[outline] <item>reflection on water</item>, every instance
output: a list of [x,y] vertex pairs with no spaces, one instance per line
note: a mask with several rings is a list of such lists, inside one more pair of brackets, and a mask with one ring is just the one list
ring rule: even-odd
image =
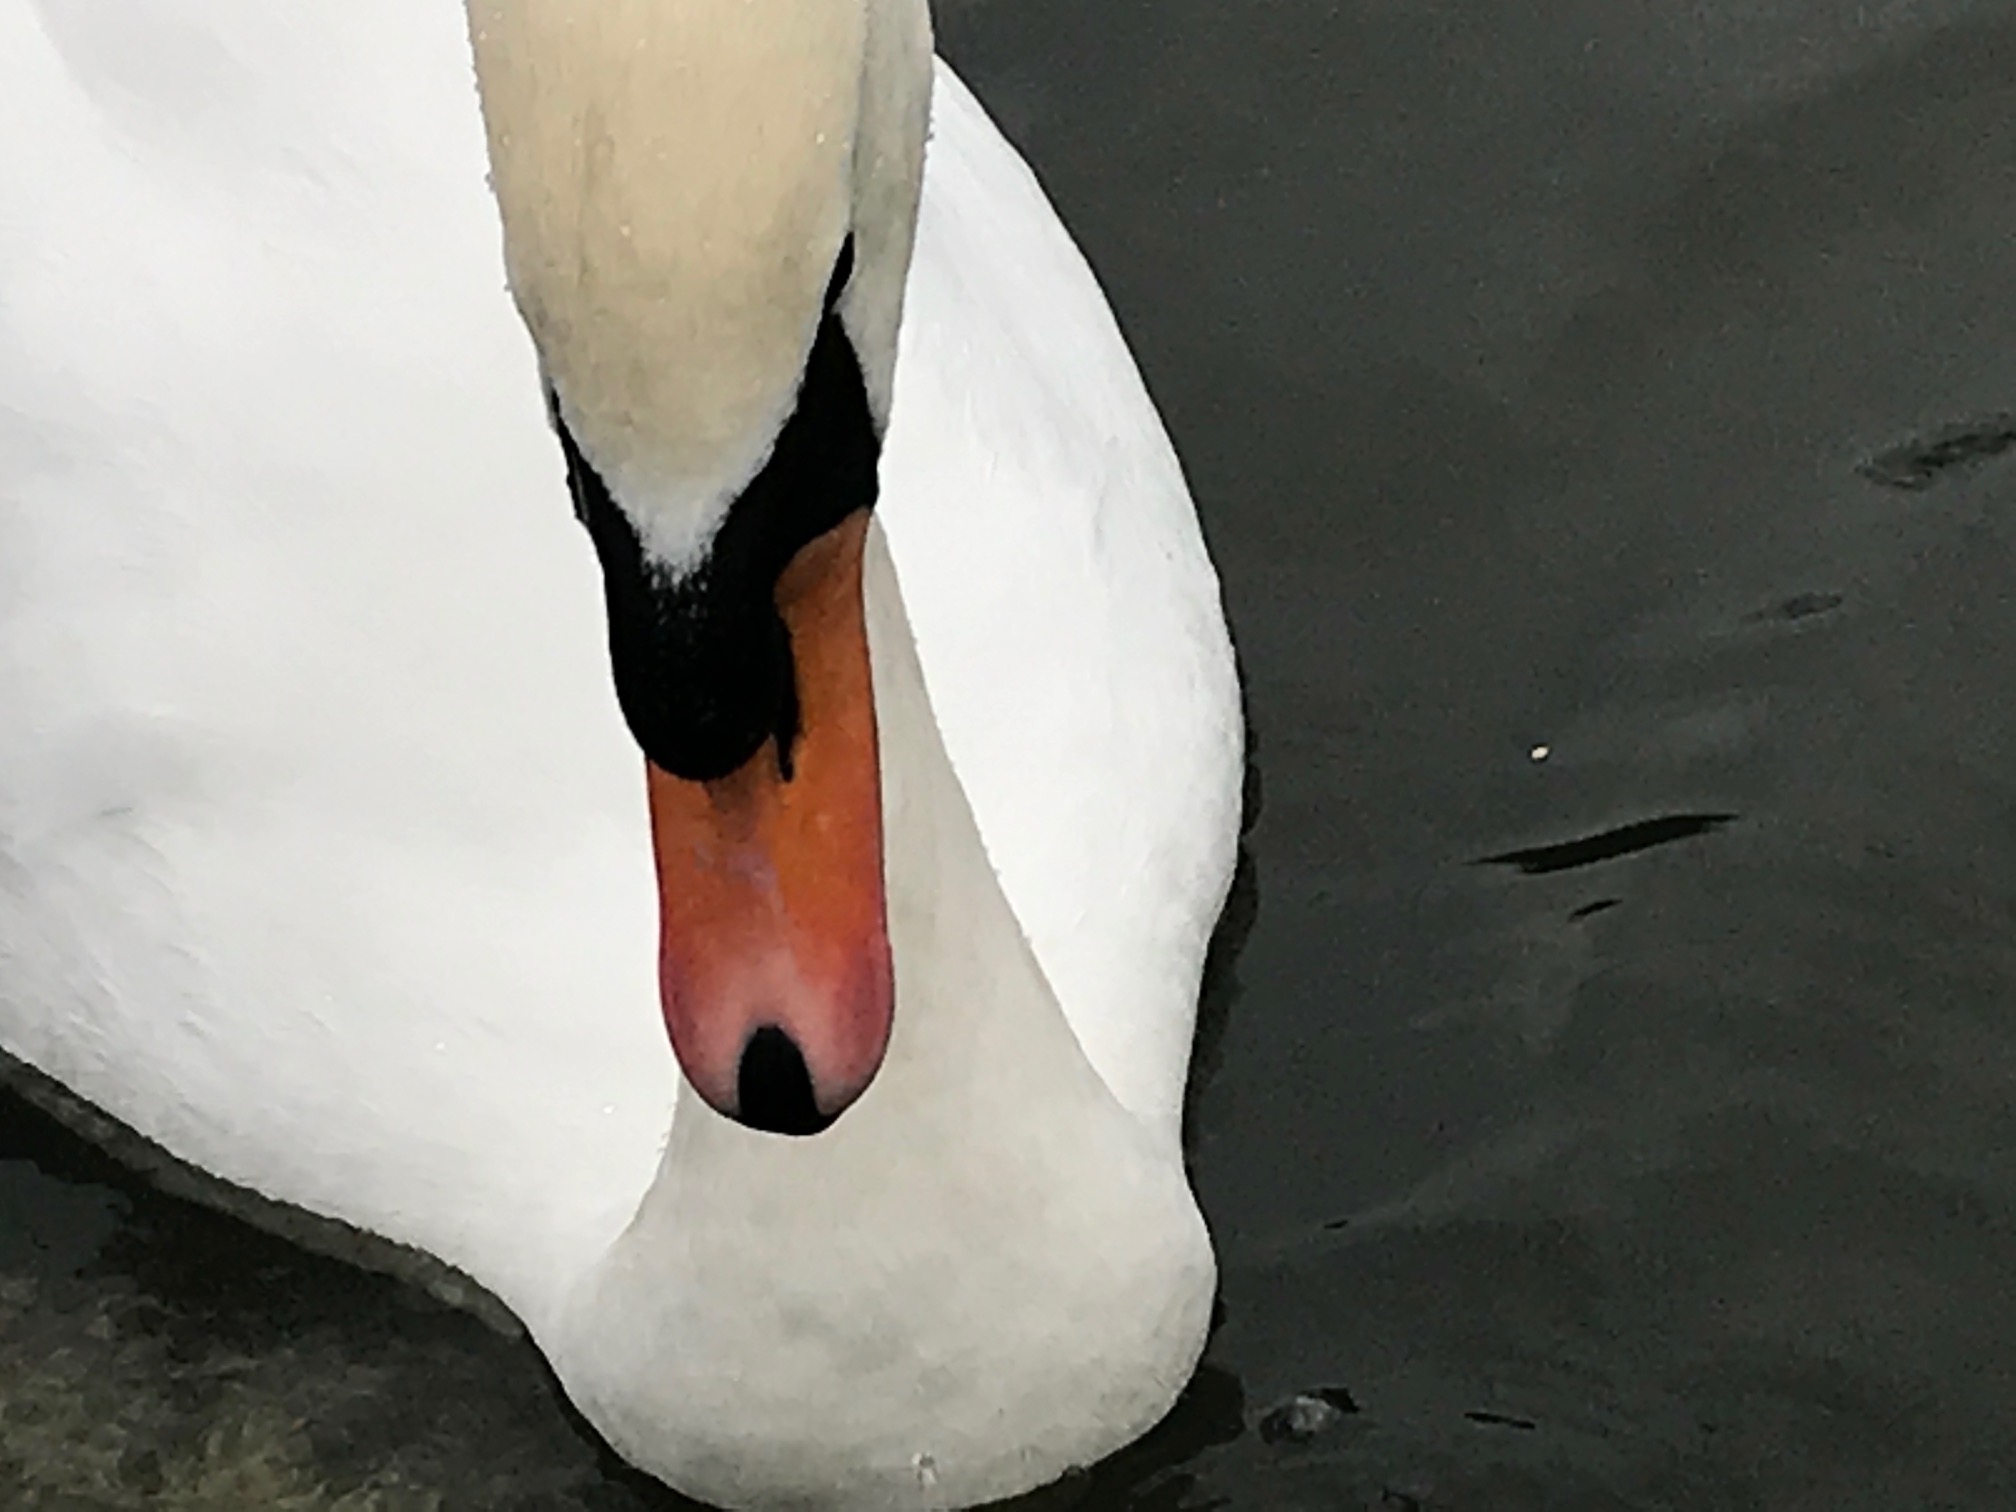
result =
[[[1031,1505],[1155,1509],[2006,1508],[2016,1504],[2016,1305],[2016,524],[2016,273],[2016,17],[2006,0],[1873,4],[1298,0],[1087,6],[1080,0],[946,0],[942,40],[1035,163],[1106,280],[1190,468],[1228,587],[1269,787],[1253,844],[1265,897],[1243,888],[1228,932],[1244,949],[1214,966],[1189,1147],[1224,1261],[1223,1317],[1197,1385],[1148,1442]],[[531,1348],[432,1297],[158,1195],[18,1101],[0,1102],[0,1483],[25,1507],[676,1507],[579,1432]]]
[[28,1509],[140,1508],[195,1512],[480,1508],[665,1512],[687,1504],[624,1468],[573,1421],[536,1350],[408,1284],[313,1255],[235,1220],[159,1192],[12,1092],[0,1098],[0,1506]]

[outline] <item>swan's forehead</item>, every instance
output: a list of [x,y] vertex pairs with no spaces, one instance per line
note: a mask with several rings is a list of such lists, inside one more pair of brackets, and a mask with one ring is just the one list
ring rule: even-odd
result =
[[511,285],[568,425],[659,559],[676,567],[698,559],[730,501],[760,468],[794,401],[836,256],[850,225],[864,25],[861,7],[822,0],[756,0],[668,5],[659,0],[469,0],[471,28]]

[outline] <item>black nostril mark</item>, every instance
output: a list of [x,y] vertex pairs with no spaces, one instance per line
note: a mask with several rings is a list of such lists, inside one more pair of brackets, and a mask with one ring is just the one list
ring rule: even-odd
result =
[[762,1131],[801,1137],[820,1133],[835,1121],[817,1107],[809,1070],[799,1049],[789,1035],[773,1025],[759,1028],[746,1043],[738,1071],[737,1096],[739,1122]]

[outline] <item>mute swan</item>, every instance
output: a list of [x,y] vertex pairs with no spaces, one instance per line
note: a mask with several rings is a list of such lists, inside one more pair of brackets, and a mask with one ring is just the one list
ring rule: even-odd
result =
[[1177,1143],[1199,972],[1236,849],[1241,723],[1217,587],[1176,461],[1093,279],[1017,156],[931,49],[923,0],[468,0],[468,11],[410,0],[0,0],[0,921],[0,1046],[215,1176],[410,1245],[470,1273],[518,1313],[585,1414],[628,1459],[689,1493],[733,1507],[961,1506],[1030,1488],[1121,1446],[1167,1410],[1202,1349],[1215,1268]]

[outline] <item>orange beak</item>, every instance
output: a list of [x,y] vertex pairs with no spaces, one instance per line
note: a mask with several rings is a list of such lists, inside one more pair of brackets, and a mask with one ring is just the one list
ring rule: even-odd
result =
[[716,1111],[778,1133],[811,1134],[825,1127],[868,1088],[885,1055],[893,1013],[893,980],[885,917],[878,743],[862,602],[862,552],[868,517],[861,511],[803,547],[778,579],[775,601],[790,635],[799,704],[798,733],[786,767],[774,738],[730,776],[710,782],[688,782],[646,762],[661,907],[661,1004],[675,1053],[691,1085]]

